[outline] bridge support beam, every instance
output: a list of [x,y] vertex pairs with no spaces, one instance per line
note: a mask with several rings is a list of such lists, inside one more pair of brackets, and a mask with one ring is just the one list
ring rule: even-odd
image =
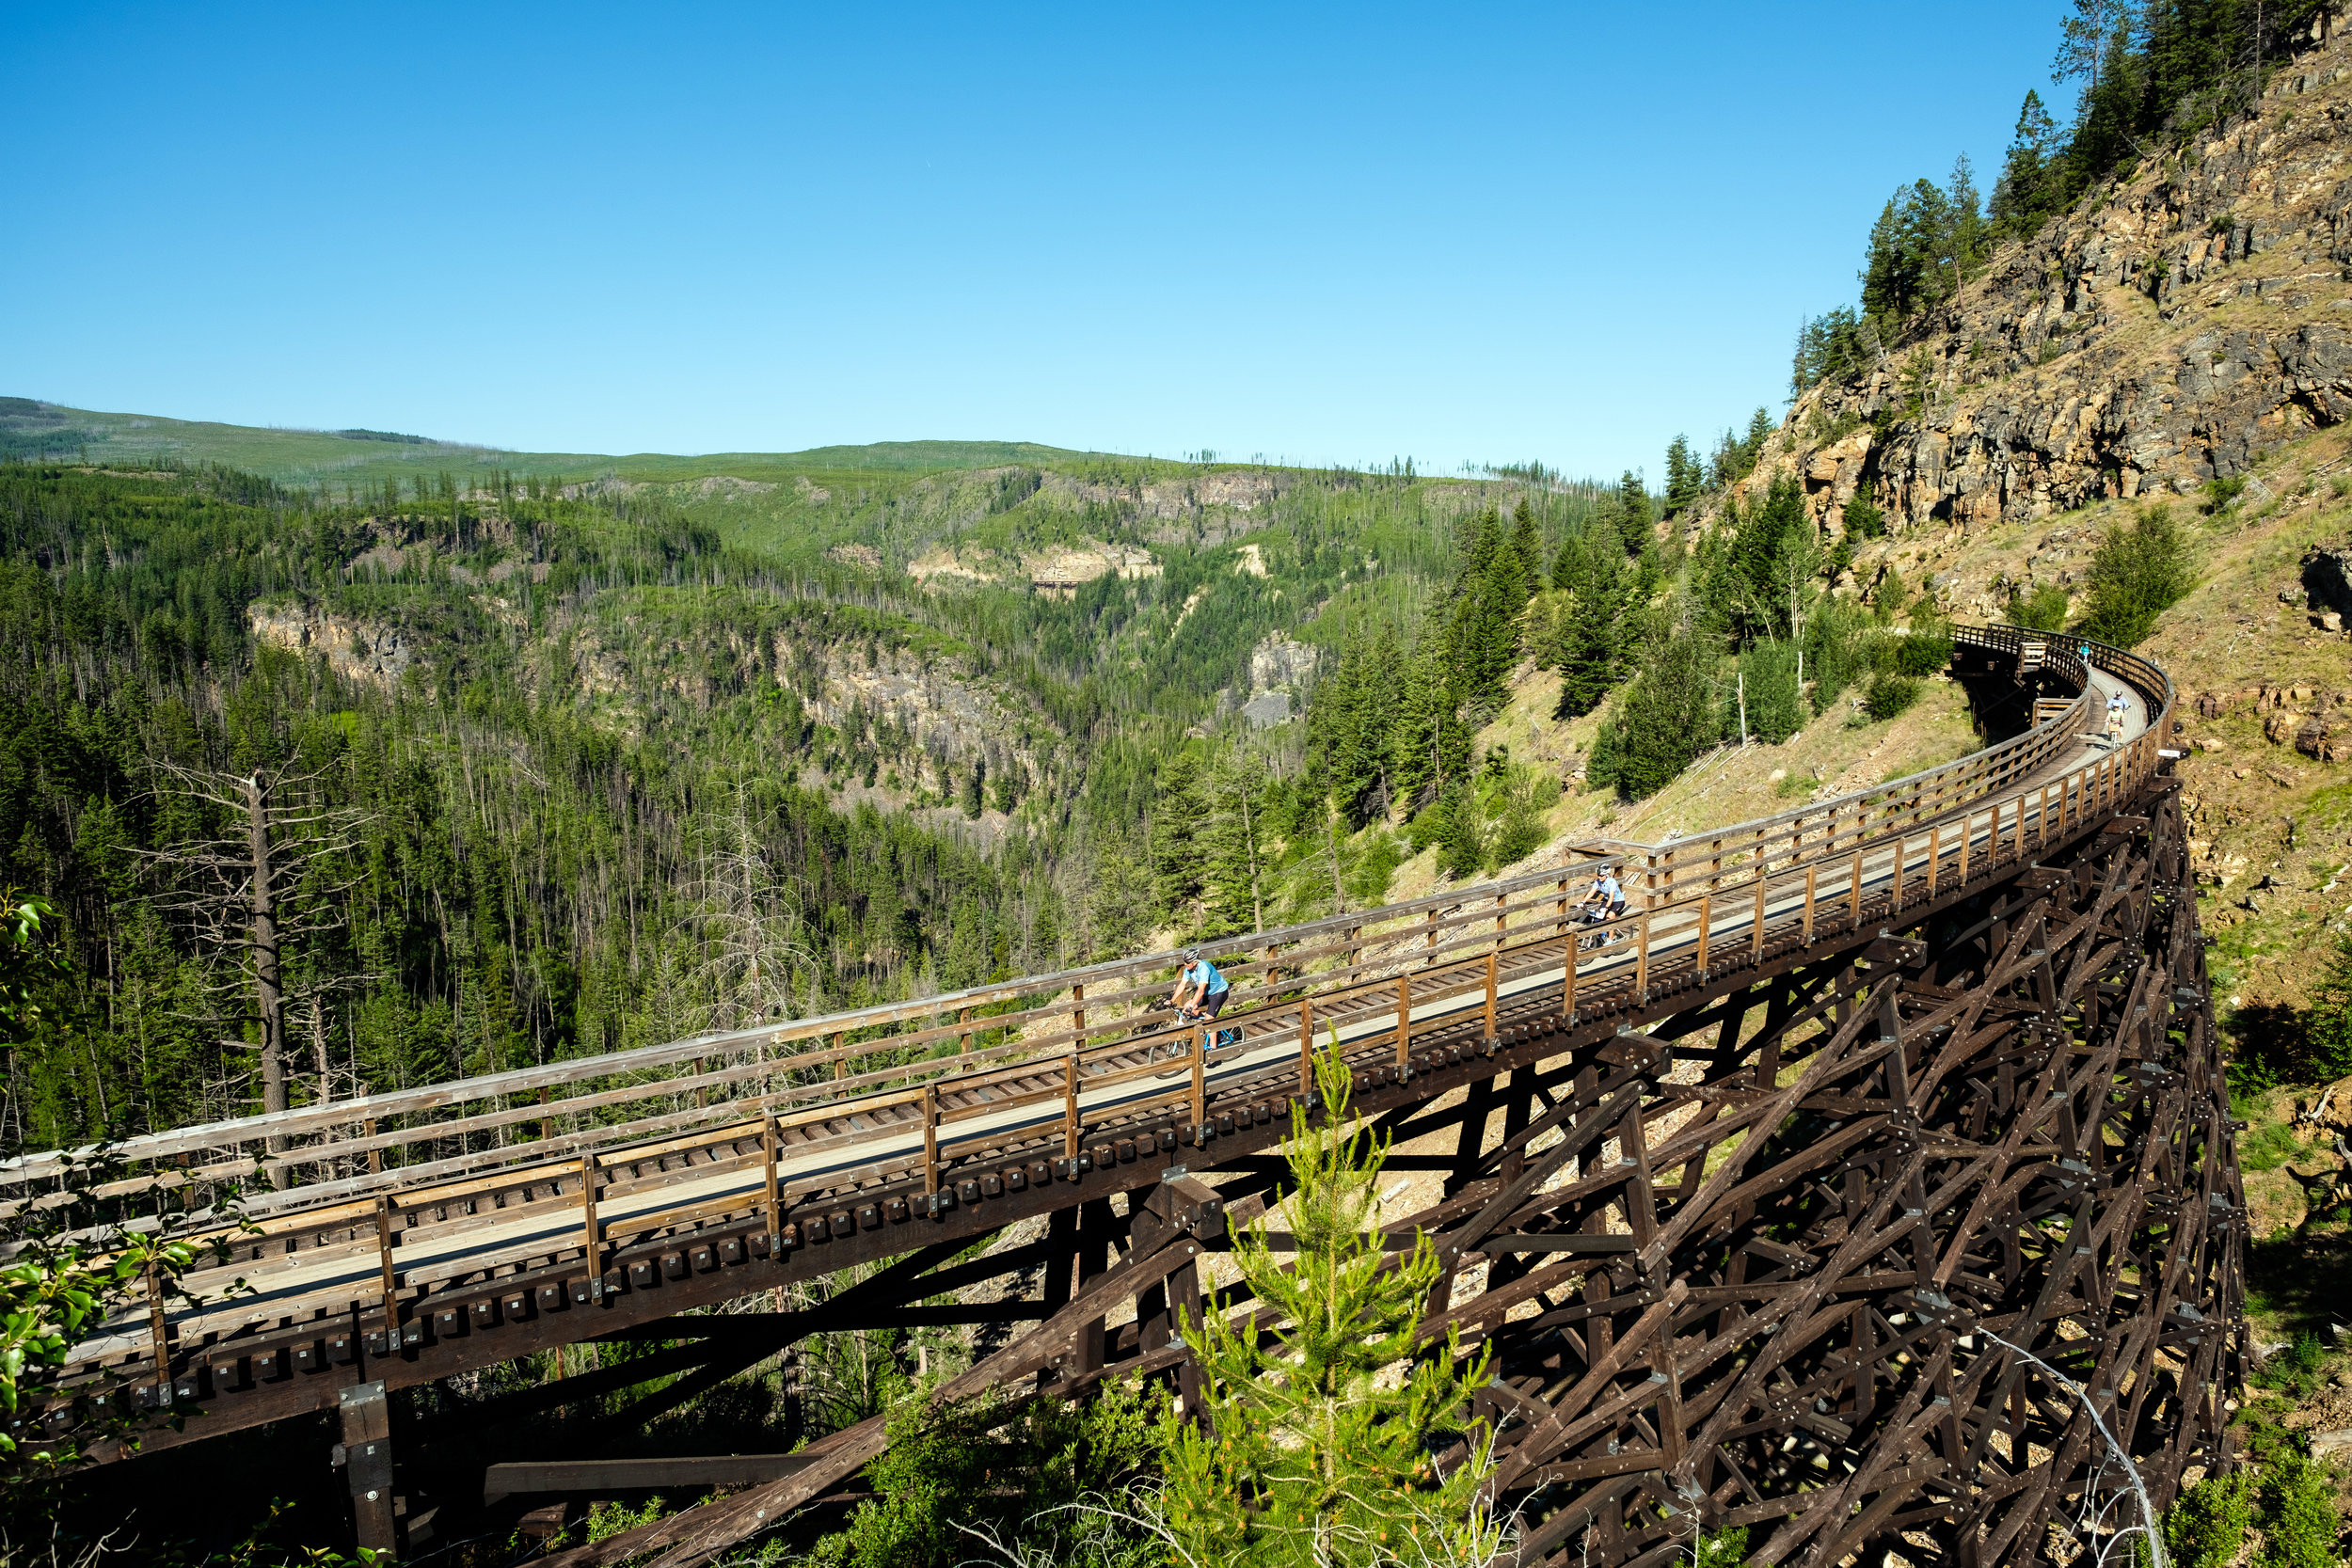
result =
[[341,1390],[339,1409],[342,1440],[338,1456],[345,1473],[353,1509],[355,1540],[360,1548],[389,1554],[398,1551],[394,1494],[389,1403],[383,1382],[352,1385]]

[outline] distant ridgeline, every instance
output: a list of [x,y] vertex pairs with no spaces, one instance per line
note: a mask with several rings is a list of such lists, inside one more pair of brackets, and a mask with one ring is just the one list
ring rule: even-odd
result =
[[18,397],[0,397],[0,459],[70,456],[104,438],[104,432],[73,423],[64,411],[35,400]]

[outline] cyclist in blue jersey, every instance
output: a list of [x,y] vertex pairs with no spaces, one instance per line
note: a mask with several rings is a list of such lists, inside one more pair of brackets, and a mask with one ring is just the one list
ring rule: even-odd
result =
[[1184,956],[1185,962],[1168,1005],[1177,1008],[1187,1022],[1216,1017],[1230,997],[1230,984],[1196,946],[1185,950]]

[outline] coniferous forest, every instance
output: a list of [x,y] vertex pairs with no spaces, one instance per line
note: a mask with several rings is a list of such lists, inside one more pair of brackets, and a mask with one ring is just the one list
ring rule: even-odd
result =
[[[1444,876],[1490,873],[1540,847],[1562,783],[1476,744],[1519,673],[1560,670],[1559,719],[1609,710],[1588,784],[1645,796],[1724,734],[1781,738],[1893,657],[1931,658],[1931,640],[1877,637],[1878,618],[1826,597],[1836,569],[1788,485],[1686,555],[1674,518],[1745,473],[1755,442],[1730,436],[1711,462],[1669,451],[1667,488],[1567,482],[1536,468],[1440,483],[1408,474],[1297,474],[1246,546],[1211,537],[1154,546],[1157,575],[1104,576],[1063,593],[1015,582],[931,590],[860,561],[736,543],[660,490],[504,476],[299,491],[222,467],[0,467],[0,826],[8,882],[57,911],[39,1022],[11,1045],[2,1134],[11,1148],[50,1147],[485,1072],[1071,966],[1181,937],[1240,932],[1380,902],[1400,860],[1434,846]],[[1311,664],[1293,679],[1305,721],[1258,728],[1233,709],[1253,656],[1295,633]],[[1036,478],[992,490],[1000,528],[1065,531]],[[1095,504],[1082,527],[1115,535],[1120,509]]]

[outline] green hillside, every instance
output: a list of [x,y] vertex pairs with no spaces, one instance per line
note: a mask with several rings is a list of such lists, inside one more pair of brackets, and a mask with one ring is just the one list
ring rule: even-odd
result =
[[0,397],[0,455],[72,457],[114,467],[168,458],[186,463],[220,463],[297,488],[356,486],[445,473],[487,482],[502,472],[573,481],[613,475],[634,481],[679,481],[723,474],[757,480],[796,476],[911,474],[1009,464],[1056,465],[1103,456],[1013,441],[919,441],[818,448],[797,452],[728,452],[694,456],[521,451],[395,432],[276,429],[73,408],[24,397]]

